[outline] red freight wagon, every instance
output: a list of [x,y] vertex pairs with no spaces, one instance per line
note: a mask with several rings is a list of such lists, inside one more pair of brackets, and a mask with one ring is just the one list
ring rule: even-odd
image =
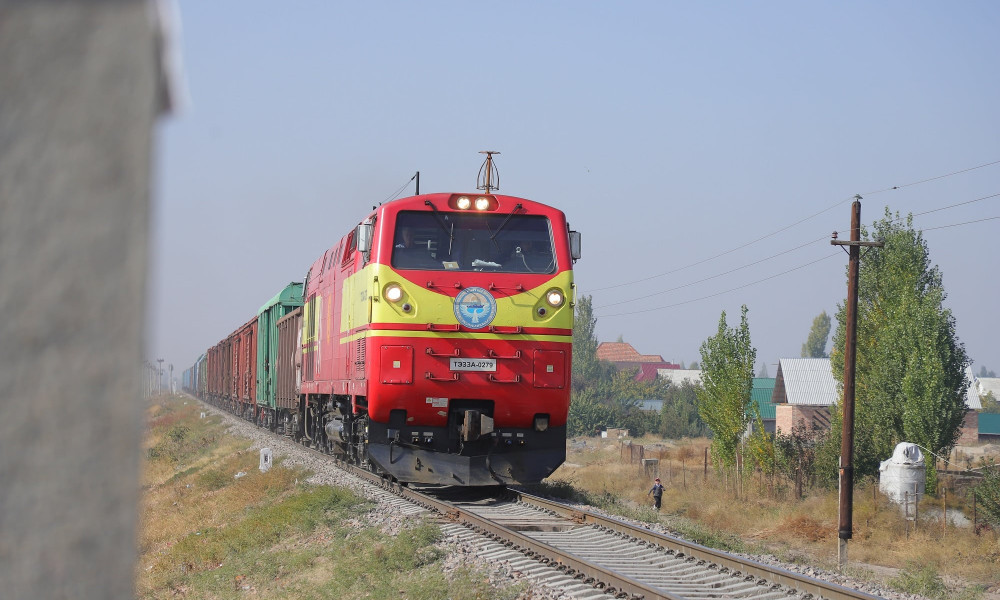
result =
[[257,330],[257,317],[255,317],[232,334],[222,343],[226,345],[231,368],[229,375],[228,399],[234,412],[250,420],[254,418],[256,406]]
[[300,329],[303,309],[299,307],[277,321],[278,337],[278,346],[276,370],[276,405],[280,412],[278,422],[287,424],[299,406],[299,392],[301,359],[300,340]]

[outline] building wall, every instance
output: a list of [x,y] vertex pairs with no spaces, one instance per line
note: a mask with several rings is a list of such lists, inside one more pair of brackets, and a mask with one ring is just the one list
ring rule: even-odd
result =
[[830,429],[830,409],[826,406],[820,406],[777,404],[776,409],[775,428],[777,433],[790,434],[795,425],[801,423],[810,428],[815,425],[823,429]]
[[979,440],[979,426],[978,419],[979,413],[973,410],[969,410],[966,414],[961,429],[961,433],[957,443],[963,445],[976,444]]

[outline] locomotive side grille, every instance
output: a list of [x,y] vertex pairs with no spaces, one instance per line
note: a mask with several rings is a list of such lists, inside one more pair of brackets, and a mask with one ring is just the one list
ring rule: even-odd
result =
[[355,379],[365,379],[366,348],[368,342],[365,338],[360,338],[356,340],[355,361]]

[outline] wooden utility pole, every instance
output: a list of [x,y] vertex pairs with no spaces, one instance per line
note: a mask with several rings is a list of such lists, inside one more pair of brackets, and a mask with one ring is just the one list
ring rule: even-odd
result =
[[850,241],[838,241],[836,231],[831,241],[832,245],[847,246],[849,256],[847,304],[846,308],[845,363],[843,378],[844,391],[842,409],[843,422],[842,427],[842,441],[839,474],[839,537],[838,560],[839,567],[843,569],[847,563],[847,541],[852,538],[853,522],[853,454],[856,350],[858,293],[858,284],[860,260],[860,250],[861,246],[882,247],[883,242],[864,242],[860,241],[861,196],[857,194],[851,208],[851,234]]

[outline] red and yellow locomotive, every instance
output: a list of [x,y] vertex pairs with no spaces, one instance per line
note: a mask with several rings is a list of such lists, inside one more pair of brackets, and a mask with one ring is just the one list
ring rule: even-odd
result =
[[311,266],[306,279],[301,329],[301,365],[300,406],[294,428],[299,435],[330,451],[347,454],[351,460],[402,481],[454,485],[482,485],[539,482],[564,461],[571,370],[573,262],[579,255],[579,235],[569,230],[563,212],[529,200],[494,194],[430,194],[401,199],[381,206]]
[[210,349],[183,375],[189,390],[252,421],[401,482],[469,486],[539,482],[564,462],[571,375],[574,283],[572,265],[580,256],[580,234],[570,230],[562,211],[530,200],[490,193],[491,151],[485,163],[486,194],[429,194],[400,199],[380,206],[311,265],[304,283],[291,283],[260,308],[257,316]]

